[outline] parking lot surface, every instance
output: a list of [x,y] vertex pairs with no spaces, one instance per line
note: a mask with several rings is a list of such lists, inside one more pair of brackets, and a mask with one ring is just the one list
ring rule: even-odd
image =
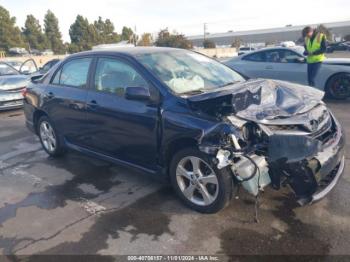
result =
[[[36,254],[99,254],[103,255],[142,254],[199,254],[237,255],[268,254],[304,254],[325,256],[335,254],[350,255],[350,196],[349,153],[344,174],[336,188],[322,201],[311,206],[298,207],[292,194],[287,188],[277,192],[271,189],[266,190],[262,195],[259,213],[259,223],[254,223],[254,198],[241,191],[239,199],[233,199],[229,207],[217,214],[205,215],[192,211],[181,204],[169,186],[160,183],[142,173],[83,156],[72,152],[59,159],[52,159],[47,156],[36,137],[25,128],[23,112],[19,110],[0,113],[0,253],[5,254],[27,255]],[[348,102],[329,102],[330,107],[343,125],[347,136],[350,137],[350,118]],[[348,141],[346,148],[350,153]]]

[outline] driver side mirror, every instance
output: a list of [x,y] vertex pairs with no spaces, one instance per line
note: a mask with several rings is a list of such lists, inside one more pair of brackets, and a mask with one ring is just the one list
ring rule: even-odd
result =
[[151,95],[149,89],[144,87],[127,87],[125,91],[125,98],[130,100],[147,101],[151,100]]

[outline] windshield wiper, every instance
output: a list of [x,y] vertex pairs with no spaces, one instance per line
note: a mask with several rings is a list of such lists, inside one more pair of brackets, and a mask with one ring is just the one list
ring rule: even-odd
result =
[[196,90],[192,90],[185,92],[181,93],[181,95],[191,95],[200,94],[204,92],[200,89]]

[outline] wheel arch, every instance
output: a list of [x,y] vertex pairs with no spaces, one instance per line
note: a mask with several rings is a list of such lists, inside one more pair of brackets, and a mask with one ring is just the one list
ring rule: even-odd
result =
[[42,110],[36,110],[34,113],[33,117],[33,121],[34,129],[36,133],[37,135],[38,133],[38,123],[39,119],[43,116],[47,116],[48,117],[47,113]]
[[172,156],[182,149],[190,147],[196,147],[198,144],[196,139],[188,137],[181,137],[183,138],[179,138],[175,139],[169,143],[165,152],[165,158],[164,158],[166,165],[166,172],[168,176],[169,174],[169,169],[172,158]]
[[342,71],[341,72],[337,72],[330,75],[325,82],[324,90],[327,92],[329,91],[327,90],[328,88],[329,83],[332,78],[338,75],[345,74],[346,74],[350,75],[350,72]]

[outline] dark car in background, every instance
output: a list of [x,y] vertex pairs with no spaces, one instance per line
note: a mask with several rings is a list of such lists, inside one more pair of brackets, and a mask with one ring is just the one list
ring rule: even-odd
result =
[[44,64],[40,69],[39,67],[39,73],[41,74],[45,74],[55,65],[61,60],[59,59],[53,59],[51,60],[50,60]]
[[350,42],[348,41],[345,41],[341,42],[331,43],[327,45],[327,49],[326,52],[328,53],[332,53],[336,51],[350,51]]
[[289,185],[302,205],[320,200],[335,186],[344,169],[344,136],[341,126],[322,101],[323,92],[306,86],[302,87],[286,82],[260,79],[246,80],[240,75],[226,66],[205,56],[186,50],[166,48],[123,48],[114,50],[84,52],[69,56],[43,78],[29,85],[25,92],[25,114],[27,127],[38,135],[45,151],[52,157],[60,156],[70,149],[101,159],[128,166],[169,179],[179,197],[189,206],[198,211],[208,213],[216,212],[226,206],[234,193],[234,188],[240,185],[255,197],[267,184],[278,190],[283,185]]

